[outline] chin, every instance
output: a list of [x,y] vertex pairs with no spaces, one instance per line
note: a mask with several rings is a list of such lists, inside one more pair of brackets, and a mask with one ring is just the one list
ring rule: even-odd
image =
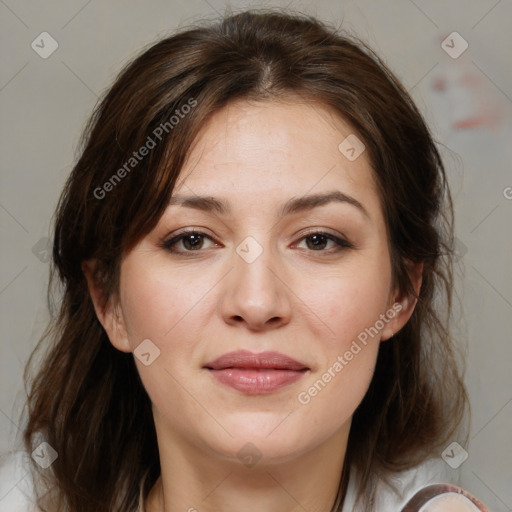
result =
[[226,418],[219,421],[233,437],[227,435],[211,437],[211,430],[205,433],[204,442],[221,458],[243,464],[251,467],[256,464],[263,465],[273,465],[287,462],[295,459],[302,454],[313,449],[319,444],[318,433],[308,436],[308,431],[296,422],[295,413],[288,415],[290,411],[277,413],[273,412],[238,413],[234,417]]

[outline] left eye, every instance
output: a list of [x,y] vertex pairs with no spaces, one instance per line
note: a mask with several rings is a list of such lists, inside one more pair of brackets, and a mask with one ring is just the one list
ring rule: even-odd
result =
[[302,238],[301,241],[305,241],[307,248],[313,251],[320,252],[329,252],[324,250],[329,243],[329,242],[333,242],[335,251],[340,250],[344,248],[352,248],[352,245],[347,241],[343,239],[337,237],[329,233],[319,232],[313,232],[315,233],[310,233]]
[[[205,233],[197,231],[192,231],[179,234],[164,242],[161,247],[172,253],[185,253],[198,252],[204,248],[204,240],[206,239],[215,243],[211,237]],[[314,232],[302,237],[299,242],[305,241],[307,249],[316,252],[335,252],[347,248],[353,248],[352,244],[345,240],[337,237],[329,233],[319,232]],[[329,243],[333,244],[328,251],[326,249]],[[178,248],[178,244],[182,246]]]

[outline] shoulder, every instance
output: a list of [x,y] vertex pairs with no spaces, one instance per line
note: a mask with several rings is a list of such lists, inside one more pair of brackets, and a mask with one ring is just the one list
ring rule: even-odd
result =
[[433,484],[422,489],[412,497],[402,510],[402,512],[488,512],[484,505],[467,492],[460,488],[455,486],[444,484]]
[[3,512],[41,512],[35,503],[35,496],[30,465],[30,455],[23,451],[17,451],[0,455],[0,510]]
[[[441,458],[432,458],[413,468],[405,471],[390,474],[378,481],[375,492],[375,504],[374,509],[379,512],[487,512],[485,508],[478,508],[477,501],[471,501],[469,495],[457,487],[459,480],[457,471],[453,471]],[[351,477],[346,501],[343,508],[343,512],[365,512],[355,507],[355,479]]]

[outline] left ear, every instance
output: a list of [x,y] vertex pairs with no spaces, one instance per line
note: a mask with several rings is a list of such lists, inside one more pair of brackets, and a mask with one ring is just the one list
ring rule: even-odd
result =
[[[418,300],[412,295],[397,289],[396,288],[390,297],[389,307],[389,311],[393,311],[396,313],[385,326],[382,332],[381,341],[387,340],[403,328],[412,315]],[[419,295],[422,283],[423,266],[423,262],[417,263],[406,261],[408,275],[416,295]]]
[[128,340],[128,336],[123,315],[120,311],[115,298],[111,297],[105,298],[102,289],[97,281],[94,271],[97,264],[96,260],[88,260],[81,263],[82,271],[87,282],[91,299],[98,319],[105,330],[112,345],[120,351],[128,353],[132,351]]

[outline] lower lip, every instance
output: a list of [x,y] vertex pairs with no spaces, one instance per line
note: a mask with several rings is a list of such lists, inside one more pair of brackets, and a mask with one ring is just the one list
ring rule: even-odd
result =
[[305,374],[306,370],[299,371],[291,370],[267,369],[242,369],[231,368],[220,370],[209,370],[212,375],[220,382],[242,392],[249,394],[263,394],[272,392],[291,384],[297,381]]

